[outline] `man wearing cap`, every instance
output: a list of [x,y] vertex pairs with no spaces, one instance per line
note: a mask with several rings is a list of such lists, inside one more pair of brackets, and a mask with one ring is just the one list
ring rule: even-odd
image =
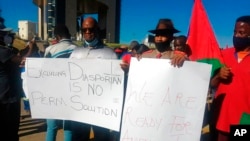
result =
[[180,31],[176,29],[175,29],[173,24],[171,20],[169,19],[160,19],[157,25],[155,30],[150,30],[149,32],[154,34],[154,41],[156,48],[155,50],[150,50],[142,54],[141,58],[154,58],[171,59],[171,61],[172,65],[177,66],[181,66],[184,61],[184,60],[188,59],[186,55],[181,53],[174,53],[174,51],[172,49],[171,44],[174,38],[174,33],[178,33]]
[[[16,55],[12,48],[8,47],[8,43],[12,42],[11,38],[8,37],[9,32],[12,31],[8,28],[5,28],[5,27],[2,20],[0,30],[0,137],[3,139],[10,141],[18,141],[19,139],[18,132],[19,128],[20,114],[20,98],[22,90],[21,80],[19,68],[19,65],[22,60],[22,58]],[[0,17],[0,19],[3,19],[3,18]]]

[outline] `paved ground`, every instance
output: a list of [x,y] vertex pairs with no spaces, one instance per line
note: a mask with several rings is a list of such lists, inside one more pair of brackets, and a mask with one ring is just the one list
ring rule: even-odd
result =
[[[31,118],[23,109],[23,104],[21,110],[21,115],[22,117],[20,123],[20,127],[19,131],[20,141],[45,141],[46,128],[46,124],[44,119],[31,119]],[[57,139],[57,141],[63,141],[63,131],[61,128],[58,132]]]
[[[18,141],[45,141],[46,127],[46,123],[44,119],[31,119],[31,117],[25,112],[23,107],[23,103],[22,102],[21,109],[21,115],[22,117],[20,123],[20,127],[19,132],[20,140]],[[208,127],[207,125],[204,129],[203,127],[202,133],[203,133],[201,141],[208,141],[209,139],[208,132],[209,134]],[[64,130],[60,129],[57,134],[57,140],[55,141],[63,141],[63,131]],[[92,139],[93,135],[93,134],[91,134],[90,136]]]

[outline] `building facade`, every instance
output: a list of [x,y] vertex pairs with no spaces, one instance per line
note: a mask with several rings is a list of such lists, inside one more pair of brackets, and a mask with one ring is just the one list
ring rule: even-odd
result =
[[81,26],[81,22],[86,15],[95,15],[98,21],[101,31],[101,38],[106,40],[110,42],[118,43],[119,41],[120,22],[121,0],[34,0],[32,2],[38,6],[38,36],[45,40],[53,37],[53,29],[56,24],[63,24],[67,25],[69,29],[72,36],[73,36],[80,32]]

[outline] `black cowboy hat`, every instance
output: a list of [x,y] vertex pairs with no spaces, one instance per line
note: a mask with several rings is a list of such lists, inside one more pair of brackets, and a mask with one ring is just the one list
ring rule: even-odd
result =
[[11,32],[12,30],[12,28],[0,28],[0,31],[3,32]]
[[171,20],[169,19],[160,19],[157,25],[155,30],[151,30],[148,32],[155,34],[172,34],[180,32],[180,31],[175,28]]

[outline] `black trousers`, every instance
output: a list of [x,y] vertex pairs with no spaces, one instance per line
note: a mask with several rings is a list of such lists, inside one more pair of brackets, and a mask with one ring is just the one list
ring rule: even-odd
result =
[[18,135],[20,119],[20,100],[16,101],[18,102],[10,103],[8,103],[4,104],[0,103],[0,135],[1,139],[5,139],[7,141],[19,141],[19,135]]

